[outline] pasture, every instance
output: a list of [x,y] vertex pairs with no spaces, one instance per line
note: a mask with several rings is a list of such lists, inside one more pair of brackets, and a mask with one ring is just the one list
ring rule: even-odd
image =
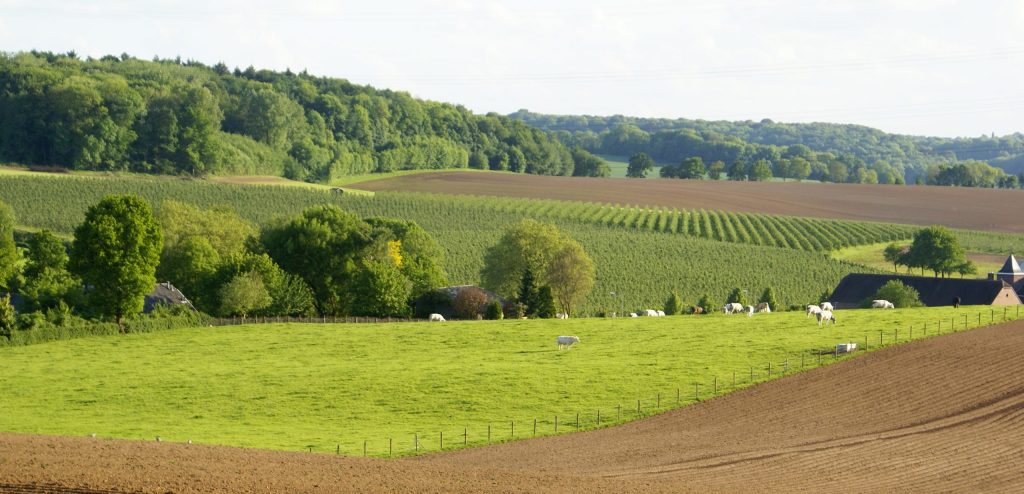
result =
[[[461,447],[464,431],[471,446],[486,443],[489,425],[492,442],[510,440],[514,421],[516,438],[533,436],[533,420],[537,419],[537,435],[553,434],[556,414],[560,433],[575,430],[576,413],[580,413],[580,428],[595,428],[600,410],[603,426],[637,418],[637,405],[643,416],[676,407],[677,391],[681,405],[712,397],[716,383],[720,394],[745,386],[789,372],[834,361],[827,353],[836,343],[855,342],[875,348],[903,341],[922,338],[951,327],[1001,321],[1002,313],[981,307],[840,311],[838,325],[820,329],[802,313],[759,314],[754,317],[721,315],[636,318],[381,324],[377,325],[273,324],[194,329],[113,337],[95,337],[0,350],[5,372],[0,375],[0,413],[3,431],[144,439],[161,436],[164,440],[281,449],[361,454],[365,440],[369,455],[386,456],[390,437],[394,455],[437,450],[443,432],[446,448]],[[568,350],[556,350],[557,335],[578,335],[582,342]]]

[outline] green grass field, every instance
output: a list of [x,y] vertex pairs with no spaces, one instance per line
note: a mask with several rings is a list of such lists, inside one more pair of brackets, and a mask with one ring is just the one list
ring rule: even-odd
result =
[[[463,430],[468,430],[470,444],[484,443],[489,425],[493,441],[508,440],[515,420],[517,437],[533,436],[533,419],[537,419],[538,434],[552,434],[557,414],[561,432],[573,431],[577,412],[583,428],[594,428],[599,409],[605,426],[615,421],[619,404],[621,421],[636,419],[637,399],[644,415],[675,407],[678,388],[682,405],[693,402],[695,382],[703,399],[711,398],[716,377],[720,393],[739,387],[768,378],[769,362],[775,378],[787,364],[790,372],[817,365],[818,353],[849,340],[877,348],[881,329],[885,345],[893,344],[897,328],[900,342],[923,337],[925,323],[933,336],[940,321],[945,333],[953,320],[961,330],[965,315],[971,327],[991,321],[989,307],[839,311],[838,325],[822,330],[802,313],[759,314],[754,317],[714,315],[643,318],[415,323],[368,325],[248,325],[102,337],[0,349],[4,370],[0,375],[0,429],[14,432],[150,439],[158,435],[167,440],[292,450],[334,451],[338,444],[346,454],[361,454],[364,440],[371,455],[386,456],[389,437],[395,455],[412,453],[416,434],[422,450],[437,451],[442,431],[448,447],[461,446]],[[581,344],[565,352],[554,348],[556,335],[579,335]]]

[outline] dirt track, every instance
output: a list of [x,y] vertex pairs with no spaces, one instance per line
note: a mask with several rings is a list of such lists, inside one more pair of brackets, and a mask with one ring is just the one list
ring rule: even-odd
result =
[[394,461],[178,444],[0,434],[0,491],[46,485],[93,489],[156,492],[468,492],[584,492],[800,492],[985,491],[1022,492],[1024,483],[1024,321],[937,338],[875,352],[850,361],[781,379],[673,412],[614,428]]
[[750,182],[552,177],[516,174],[442,172],[411,175],[359,183],[351,187],[374,191],[390,190],[461,194],[508,196],[601,202],[665,207],[714,209],[761,213],[902,223],[921,225],[942,224],[950,227],[980,230],[1024,233],[1024,216],[1019,208],[1024,202],[1024,191],[974,188],[770,182],[766,183]]

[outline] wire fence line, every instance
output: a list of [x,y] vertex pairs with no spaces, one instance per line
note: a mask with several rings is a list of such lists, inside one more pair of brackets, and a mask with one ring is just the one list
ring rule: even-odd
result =
[[[609,427],[694,404],[780,377],[832,364],[870,351],[936,336],[988,326],[1020,318],[1020,306],[971,313],[965,313],[917,326],[912,325],[884,330],[865,330],[860,342],[846,337],[836,337],[833,344],[789,354],[779,359],[735,369],[730,369],[690,382],[681,382],[677,387],[601,407],[523,418],[512,418],[474,427],[454,426],[433,432],[415,433],[402,437],[390,436],[354,443],[348,441],[331,445],[305,445],[302,449],[313,452],[375,457],[399,457],[453,450],[534,437],[539,437]],[[842,351],[842,344],[857,343],[856,351]]]

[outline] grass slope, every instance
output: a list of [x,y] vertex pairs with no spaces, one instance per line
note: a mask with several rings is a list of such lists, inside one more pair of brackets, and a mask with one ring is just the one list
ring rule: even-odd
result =
[[[939,320],[947,333],[951,322],[990,323],[989,307],[949,308],[841,311],[838,325],[821,330],[801,313],[760,314],[754,317],[717,315],[640,318],[350,325],[255,325],[83,339],[0,350],[5,372],[0,373],[0,430],[15,432],[151,439],[158,435],[170,440],[294,450],[334,451],[337,444],[347,454],[361,454],[364,440],[371,455],[388,455],[388,438],[392,438],[395,455],[413,453],[416,436],[422,450],[437,450],[442,431],[448,447],[460,446],[465,429],[471,444],[484,444],[490,426],[492,441],[508,440],[515,420],[517,438],[531,436],[535,418],[539,435],[554,433],[554,416],[559,416],[560,432],[574,429],[577,412],[583,429],[595,427],[599,409],[605,425],[615,421],[620,404],[619,420],[635,419],[638,399],[643,415],[675,407],[677,389],[684,405],[693,401],[696,382],[702,399],[710,398],[716,377],[720,392],[745,385],[768,378],[769,362],[774,378],[788,361],[790,372],[817,364],[818,352],[848,340],[878,346],[880,330],[885,344],[892,344],[898,327],[900,341],[923,336],[924,323],[934,336]],[[582,344],[567,351],[555,350],[554,338],[563,334],[578,334]]]

